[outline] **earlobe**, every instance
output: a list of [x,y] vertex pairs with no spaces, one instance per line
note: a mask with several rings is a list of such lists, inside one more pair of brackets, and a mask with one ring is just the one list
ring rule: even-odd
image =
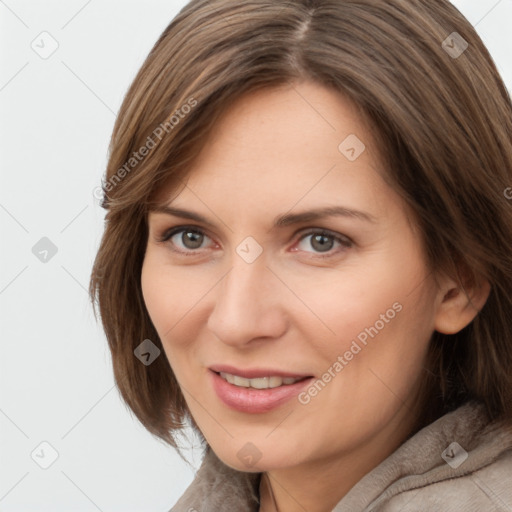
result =
[[487,280],[483,279],[471,288],[464,288],[458,285],[455,281],[451,281],[451,285],[448,289],[440,290],[441,297],[435,318],[435,330],[444,334],[455,334],[471,323],[486,303],[490,292],[490,285]]

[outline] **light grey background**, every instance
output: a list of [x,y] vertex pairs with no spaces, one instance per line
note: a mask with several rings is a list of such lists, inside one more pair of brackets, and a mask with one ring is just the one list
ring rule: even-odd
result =
[[[184,1],[69,0],[65,2],[49,1],[0,0],[0,223],[1,227],[0,294],[1,348],[0,373],[0,512],[58,511],[167,512],[191,481],[195,473],[168,447],[151,436],[135,419],[122,403],[113,382],[110,357],[103,332],[95,322],[86,292],[92,262],[102,234],[104,212],[93,195],[105,168],[108,144],[117,110],[130,83],[156,39],[183,5]],[[512,91],[512,0],[458,0],[454,3],[477,29],[492,54],[507,85]],[[200,463],[197,441],[192,440],[189,455],[194,468]],[[43,241],[32,249],[45,236],[58,249],[54,256]],[[59,456],[46,470],[40,466],[52,462],[52,448]],[[47,58],[43,58],[57,43],[59,48]]]

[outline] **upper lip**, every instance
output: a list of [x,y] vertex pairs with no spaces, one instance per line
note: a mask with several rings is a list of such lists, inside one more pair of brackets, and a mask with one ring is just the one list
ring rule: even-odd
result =
[[218,365],[213,365],[208,368],[217,373],[221,372],[239,376],[248,379],[273,376],[295,378],[311,377],[311,375],[294,373],[270,368],[251,368],[241,369],[233,366],[220,364]]

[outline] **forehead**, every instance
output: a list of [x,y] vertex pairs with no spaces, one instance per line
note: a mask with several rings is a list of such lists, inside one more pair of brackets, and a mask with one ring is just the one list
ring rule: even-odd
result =
[[218,120],[208,140],[190,167],[185,186],[163,190],[158,199],[167,201],[172,197],[175,204],[225,201],[262,211],[290,209],[300,202],[302,207],[317,206],[319,202],[337,204],[355,208],[362,203],[372,203],[375,209],[382,203],[379,193],[385,184],[380,175],[379,163],[371,134],[354,105],[339,93],[316,84],[305,82],[249,93],[235,101]]
[[199,167],[202,160],[212,157],[219,160],[235,157],[248,164],[255,160],[264,163],[279,160],[281,164],[286,160],[293,162],[306,159],[308,165],[323,157],[337,158],[340,154],[339,146],[349,135],[357,136],[371,152],[373,143],[370,139],[370,135],[354,105],[337,92],[310,82],[304,82],[299,84],[291,84],[277,88],[261,90],[244,95],[232,104],[219,120],[197,162]]

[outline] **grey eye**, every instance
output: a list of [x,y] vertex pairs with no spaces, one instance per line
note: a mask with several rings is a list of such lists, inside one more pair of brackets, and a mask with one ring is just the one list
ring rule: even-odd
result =
[[327,252],[331,251],[334,247],[336,243],[336,236],[322,233],[310,233],[302,238],[299,243],[299,247],[302,251],[311,252],[319,252],[317,253]]
[[184,249],[192,250],[200,248],[207,237],[203,234],[199,232],[193,231],[189,229],[183,229],[174,234],[171,238],[172,243],[178,246],[179,248]]
[[328,251],[332,249],[334,245],[334,241],[332,236],[329,236],[318,234],[314,235],[311,235],[311,245],[316,251],[323,252]]

